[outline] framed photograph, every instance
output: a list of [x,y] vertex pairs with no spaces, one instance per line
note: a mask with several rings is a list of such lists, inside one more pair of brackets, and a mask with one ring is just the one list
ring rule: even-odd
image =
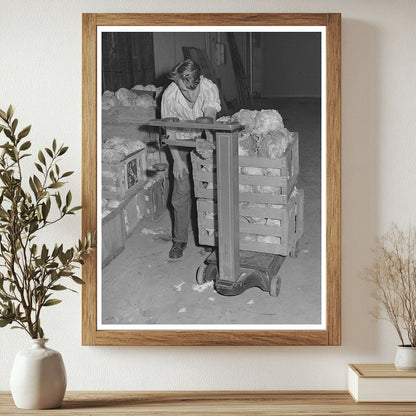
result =
[[340,53],[341,15],[332,14],[83,14],[82,67],[83,142],[82,231],[97,230],[97,250],[83,265],[82,322],[82,343],[90,345],[341,345],[341,188],[341,146]]

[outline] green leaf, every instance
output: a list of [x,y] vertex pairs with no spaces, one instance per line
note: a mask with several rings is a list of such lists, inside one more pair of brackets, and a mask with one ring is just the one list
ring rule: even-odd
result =
[[49,207],[47,203],[43,203],[41,207],[42,211],[42,218],[46,221],[47,218],[50,211],[50,204]]
[[66,196],[66,205],[67,207],[71,204],[72,200],[72,196],[71,191],[68,191],[67,195]]
[[36,244],[34,244],[30,247],[31,253],[32,251],[33,256],[36,256],[37,252],[37,248],[38,248]]
[[62,302],[62,300],[56,299],[49,299],[42,305],[46,307],[49,306],[51,306],[56,305]]
[[46,153],[52,158],[53,158],[53,153],[51,149],[47,148],[45,148]]
[[10,130],[6,128],[4,130],[4,134],[5,134],[7,138],[12,139],[12,134]]
[[1,294],[0,292],[0,298],[3,302],[7,302],[7,301],[11,300],[11,297],[7,295]]
[[7,111],[7,121],[11,121],[11,119],[13,116],[14,112],[14,108],[10,105]]
[[61,198],[60,193],[56,193],[55,196],[54,194],[58,208],[61,208],[62,204],[62,202]]
[[35,162],[34,165],[36,166],[37,170],[41,172],[42,174],[43,172],[43,168],[39,163]]
[[52,254],[51,253],[52,258],[55,258],[57,256],[59,247],[58,246],[56,243],[55,244]]
[[30,187],[36,198],[38,193],[37,189],[35,185],[32,177],[29,178],[29,183]]
[[65,253],[63,251],[59,251],[58,253],[58,257],[61,263],[64,264],[65,264],[67,259]]
[[20,151],[24,151],[30,148],[31,146],[31,142],[29,141],[27,141],[23,143],[20,147]]
[[19,140],[27,136],[29,133],[31,129],[31,126],[30,125],[28,126],[21,130],[22,131],[18,134],[18,138]]
[[61,285],[55,285],[53,286],[49,289],[59,291],[65,290],[69,289],[65,286]]
[[0,327],[4,327],[8,325],[12,322],[13,322],[13,318],[9,317],[7,318],[0,318]]
[[56,153],[57,142],[56,144],[56,139],[53,139],[52,148],[54,153],[55,151]]
[[13,120],[11,127],[12,127],[12,132],[14,133],[16,130],[18,123],[18,119],[14,119],[16,120]]
[[75,172],[73,171],[67,171],[69,172],[66,172],[60,177],[63,178],[67,177],[73,174]]
[[42,189],[42,184],[38,177],[35,174],[33,177],[34,184],[35,184],[38,191],[41,191]]
[[40,339],[44,338],[44,332],[39,323],[38,326],[38,335]]
[[66,147],[62,147],[59,152],[58,156],[61,156],[67,152],[68,148],[67,145]]
[[76,283],[82,285],[86,284],[85,283],[83,280],[76,276],[72,276],[72,280]]
[[52,189],[61,188],[63,186],[64,186],[65,183],[63,182],[57,182],[53,183],[47,187]]
[[46,166],[46,161],[43,153],[40,149],[38,153],[38,158],[41,163]]
[[7,117],[6,113],[2,110],[0,110],[0,118],[2,118],[6,123],[7,121]]
[[69,271],[61,271],[60,274],[61,277],[71,277],[73,276],[73,272]]
[[74,212],[82,209],[82,206],[76,206],[72,208],[71,208],[70,212]]
[[45,262],[48,255],[48,251],[46,246],[44,243],[42,246],[41,255],[41,259],[43,263]]

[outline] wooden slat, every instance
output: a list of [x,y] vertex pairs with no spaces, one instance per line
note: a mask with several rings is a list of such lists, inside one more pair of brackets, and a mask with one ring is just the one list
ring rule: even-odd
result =
[[239,225],[239,201],[238,182],[234,180],[238,175],[238,145],[237,136],[238,132],[218,132],[216,138],[217,157],[218,161],[217,170],[217,181],[218,185],[217,194],[219,248],[218,246],[219,258],[219,279],[224,281],[235,282],[239,279],[240,271]]
[[173,128],[183,128],[190,129],[188,128],[203,130],[226,131],[239,131],[244,128],[237,122],[223,123],[219,122],[209,123],[201,123],[194,120],[182,120],[171,122],[173,121],[163,121],[163,119],[156,119],[152,120],[148,120],[148,126],[160,127]]
[[[83,170],[82,193],[82,234],[84,235],[91,230],[96,230],[97,222],[97,123],[96,110],[97,106],[96,97],[97,86],[96,81],[96,16],[92,14],[83,14],[82,19],[83,30],[82,35],[82,54],[83,58],[82,65],[82,162]],[[95,344],[96,322],[97,313],[96,308],[96,287],[97,257],[95,252],[86,259],[82,271],[82,276],[85,283],[82,290],[82,345],[91,345]]]
[[46,414],[50,416],[70,415],[74,416],[115,415],[119,416],[142,415],[149,416],[153,415],[182,416],[190,415],[211,416],[241,415],[272,416],[288,416],[292,415],[315,416],[335,415],[342,416],[388,416],[415,415],[415,403],[356,403],[347,392],[343,391],[197,391],[173,391],[167,392],[137,391],[119,392],[67,392],[63,401],[62,408],[43,411],[18,409],[14,406],[10,392],[0,392],[0,414],[20,416]]
[[290,25],[324,26],[327,24],[328,14],[322,13],[313,13],[309,14],[297,13],[290,14],[280,13],[276,14],[272,13],[212,13],[208,14],[200,13],[149,13],[141,14],[129,13],[125,14],[121,13],[97,13],[95,15],[98,26],[117,26],[121,25],[128,26],[178,26],[182,25],[189,26],[214,25],[212,26],[227,26],[231,25],[244,26],[256,25],[263,26]]
[[[257,217],[264,218],[278,219],[282,219],[286,218],[287,214],[287,210],[285,206],[283,206],[280,208],[270,208],[250,207],[242,206],[240,205],[239,211],[240,215]],[[214,209],[216,210],[216,207],[214,208],[214,201],[205,199],[197,199],[197,210],[199,211],[214,212]]]
[[305,330],[301,331],[295,330],[279,331],[257,330],[204,330],[202,325],[200,330],[193,331],[185,330],[168,330],[164,331],[156,330],[132,331],[124,330],[115,330],[97,331],[95,338],[95,345],[99,346],[114,345],[124,346],[133,345],[170,345],[175,346],[184,345],[184,339],[187,346],[236,346],[241,345],[250,346],[259,345],[270,346],[278,344],[286,346],[295,345],[315,345],[320,346],[327,345],[327,331],[323,330]]
[[326,188],[327,196],[327,229],[326,240],[327,251],[326,255],[327,269],[327,324],[329,345],[341,345],[341,68],[341,14],[328,14],[327,29],[327,113],[331,116],[327,116],[327,157]]
[[360,377],[367,378],[416,378],[416,371],[400,371],[395,368],[394,364],[351,364],[349,365]]

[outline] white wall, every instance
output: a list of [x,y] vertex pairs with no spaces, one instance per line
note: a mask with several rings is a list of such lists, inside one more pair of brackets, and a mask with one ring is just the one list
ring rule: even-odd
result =
[[[88,0],[57,1],[49,0],[0,0],[0,33],[1,45],[0,86],[0,109],[13,102],[23,124],[34,124],[31,136],[35,148],[46,145],[55,137],[71,146],[65,165],[77,171],[70,184],[76,199],[80,199],[81,165],[81,12],[339,12],[343,13],[342,46],[342,333],[343,346],[339,347],[199,347],[82,347],[80,339],[81,325],[81,297],[71,293],[65,294],[63,304],[50,309],[44,321],[51,346],[63,354],[68,374],[68,389],[140,390],[225,389],[346,389],[346,364],[350,362],[392,362],[397,340],[390,325],[372,321],[369,315],[372,304],[367,286],[359,279],[359,271],[369,262],[375,234],[386,230],[392,219],[403,226],[415,221],[416,191],[415,193],[416,115],[416,50],[413,43],[416,36],[416,3],[412,0],[265,0],[261,2],[246,0],[213,0],[208,3],[185,0],[178,1]],[[8,390],[8,379],[15,351],[26,346],[27,338],[22,332],[0,329],[0,390]],[[52,243],[57,238],[66,243],[74,242],[80,232],[80,219],[79,215],[48,236]]]

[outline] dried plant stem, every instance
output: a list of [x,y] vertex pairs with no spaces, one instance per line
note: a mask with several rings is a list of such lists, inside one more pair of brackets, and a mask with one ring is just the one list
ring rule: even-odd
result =
[[406,232],[399,229],[394,223],[389,232],[378,239],[374,252],[375,256],[372,267],[366,268],[363,273],[363,277],[371,283],[374,289],[373,296],[383,307],[385,314],[375,314],[378,319],[387,319],[394,327],[399,337],[401,345],[407,345],[416,346],[416,229],[411,227]]

